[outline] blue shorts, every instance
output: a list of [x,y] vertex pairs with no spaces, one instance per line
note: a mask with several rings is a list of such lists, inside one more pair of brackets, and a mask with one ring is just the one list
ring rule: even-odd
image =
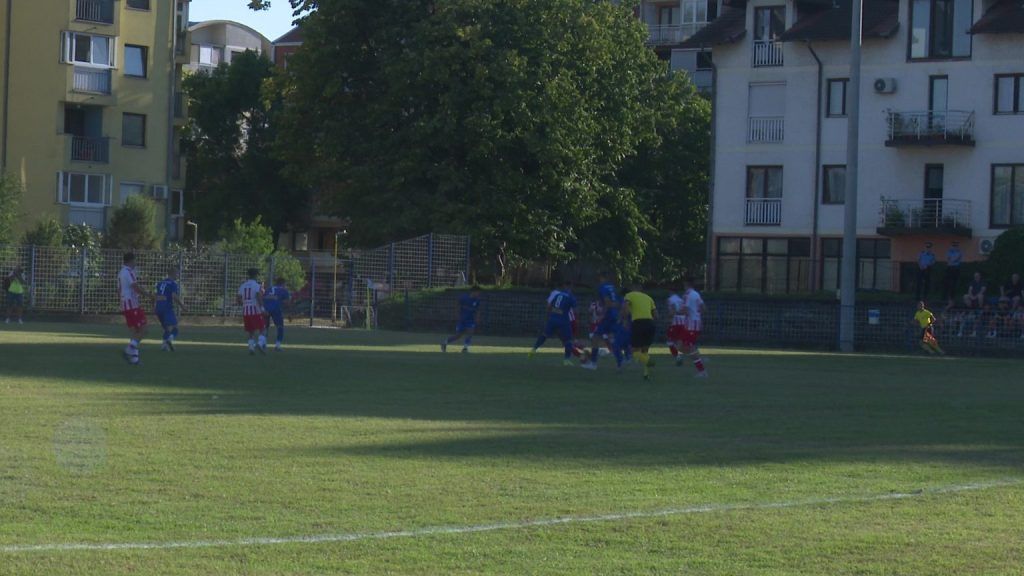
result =
[[284,324],[283,314],[281,310],[277,310],[271,311],[266,311],[266,315],[273,321],[276,326],[283,326]]
[[620,324],[619,325],[617,314],[609,314],[607,312],[597,326],[596,335],[605,336],[613,335],[622,328]]
[[14,308],[19,308],[23,307],[24,299],[24,294],[20,293],[16,293],[8,292],[7,295],[8,306]]
[[556,333],[564,343],[572,340],[572,331],[571,324],[567,317],[563,316],[558,316],[556,317],[549,317],[544,332],[545,337],[550,337]]
[[160,310],[156,311],[156,315],[162,327],[166,328],[172,326],[178,326],[178,321],[175,312],[172,310],[163,311]]
[[476,325],[475,321],[469,320],[463,320],[458,323],[456,327],[456,333],[459,333],[476,328]]

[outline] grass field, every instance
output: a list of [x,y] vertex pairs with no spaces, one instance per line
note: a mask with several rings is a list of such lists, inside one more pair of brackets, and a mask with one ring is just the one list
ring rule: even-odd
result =
[[125,341],[120,327],[40,324],[0,330],[0,574],[799,574],[1020,574],[1024,552],[1024,362],[1011,360],[836,355],[709,349],[711,379],[701,382],[660,355],[653,382],[644,383],[636,369],[617,374],[606,361],[598,373],[562,367],[557,349],[527,360],[527,341],[480,338],[473,354],[439,354],[435,336],[293,329],[287,352],[249,358],[240,329],[185,328],[176,354],[143,348],[143,367],[129,368],[118,358]]

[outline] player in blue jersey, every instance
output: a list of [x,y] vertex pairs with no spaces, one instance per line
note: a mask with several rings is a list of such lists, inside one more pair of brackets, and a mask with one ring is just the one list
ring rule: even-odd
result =
[[174,341],[178,335],[178,322],[175,310],[175,305],[184,313],[186,308],[180,296],[180,287],[177,281],[177,268],[170,268],[167,277],[156,285],[155,313],[163,329],[163,343],[161,349],[165,351],[174,351]]
[[265,292],[264,297],[265,330],[269,330],[270,324],[272,320],[276,330],[276,337],[274,351],[281,352],[283,343],[285,331],[283,312],[285,305],[290,301],[291,297],[290,292],[288,291],[283,278],[279,277],[275,279],[273,286]]
[[622,333],[622,327],[619,321],[619,316],[621,301],[610,273],[603,272],[599,276],[600,283],[598,297],[604,310],[602,318],[598,323],[591,343],[592,347],[589,360],[581,364],[584,369],[596,370],[600,348],[607,342],[611,343],[611,348],[616,360],[617,366],[622,367],[622,349],[621,345]]
[[459,320],[456,327],[456,333],[442,341],[441,346],[442,352],[446,352],[448,345],[465,336],[464,344],[462,350],[463,353],[468,353],[477,324],[480,304],[480,287],[473,286],[469,294],[465,294],[459,298],[458,307]]
[[567,280],[560,289],[552,292],[547,301],[547,323],[530,353],[531,358],[551,335],[558,334],[564,346],[564,364],[569,366],[573,364],[571,359],[574,351],[572,320],[577,301],[572,294],[572,285]]

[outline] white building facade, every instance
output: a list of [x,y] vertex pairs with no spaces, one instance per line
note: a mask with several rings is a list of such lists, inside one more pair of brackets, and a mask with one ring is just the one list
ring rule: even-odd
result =
[[688,73],[698,89],[707,92],[711,87],[711,50],[684,46],[682,44],[717,18],[722,0],[641,0],[637,9],[637,17],[646,24],[649,32],[648,45],[664,60],[668,61],[672,70],[682,70]]
[[[1018,0],[866,0],[861,100],[858,221],[858,285],[861,289],[908,290],[919,253],[928,241],[941,262],[951,243],[958,242],[967,261],[981,259],[1003,229],[1024,223],[1024,5]],[[749,0],[728,2],[718,20],[733,24],[708,27],[690,41],[715,50],[714,188],[712,197],[711,280],[717,290],[764,293],[797,293],[838,288],[843,226],[849,65],[850,1]]]

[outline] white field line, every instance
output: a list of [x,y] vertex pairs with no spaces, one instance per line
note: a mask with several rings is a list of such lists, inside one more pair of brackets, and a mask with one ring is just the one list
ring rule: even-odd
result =
[[583,516],[574,516],[473,525],[428,527],[396,531],[366,532],[280,537],[257,537],[233,539],[154,542],[87,543],[62,543],[0,546],[0,554],[15,554],[49,552],[154,550],[269,546],[274,545],[336,543],[465,534],[548,527],[575,524],[614,522],[720,512],[784,509],[854,503],[864,503],[911,499],[925,496],[963,493],[1024,484],[1024,479],[1004,479],[923,489],[911,492],[881,494],[861,496],[844,496],[786,501],[740,504],[708,504],[689,507]]

